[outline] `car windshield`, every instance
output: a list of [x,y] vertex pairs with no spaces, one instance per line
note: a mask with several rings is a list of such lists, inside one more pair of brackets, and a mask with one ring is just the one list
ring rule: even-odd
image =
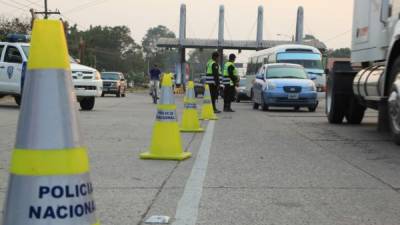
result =
[[21,46],[24,53],[27,59],[29,56],[29,46]]
[[101,78],[104,80],[119,80],[119,74],[117,73],[101,73]]
[[271,67],[267,69],[266,74],[266,78],[269,79],[276,79],[289,78],[296,79],[307,79],[307,75],[304,69],[303,68],[295,67]]
[[284,60],[279,60],[279,63],[286,63],[302,65],[304,68],[311,69],[321,69],[323,68],[322,63],[320,60],[303,60],[297,59],[293,60],[288,59]]

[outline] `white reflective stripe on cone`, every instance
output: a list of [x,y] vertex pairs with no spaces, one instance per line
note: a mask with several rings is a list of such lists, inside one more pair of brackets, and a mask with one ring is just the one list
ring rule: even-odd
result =
[[175,104],[174,96],[173,94],[172,87],[164,86],[162,86],[161,93],[160,104],[163,105],[171,105]]
[[16,148],[21,149],[38,149],[42,150],[49,149],[60,149],[81,147],[80,131],[75,107],[76,99],[73,89],[71,72],[64,70],[29,70],[27,74],[24,88],[18,125],[18,129],[16,139]]
[[82,175],[58,176],[28,176],[10,175],[9,186],[9,191],[5,207],[8,211],[3,219],[4,225],[46,225],[50,224],[65,225],[77,224],[82,225],[93,225],[97,223],[95,215],[96,207],[93,198],[93,187],[90,181],[89,174],[87,173]]

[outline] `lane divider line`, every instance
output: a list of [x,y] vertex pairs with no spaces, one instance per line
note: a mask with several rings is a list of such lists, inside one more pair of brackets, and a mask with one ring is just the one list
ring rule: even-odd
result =
[[214,133],[215,121],[210,121],[202,141],[193,167],[189,178],[185,186],[183,194],[181,198],[178,203],[175,218],[173,225],[195,225],[197,221],[199,207],[203,189],[203,185],[204,181],[207,171],[210,152]]

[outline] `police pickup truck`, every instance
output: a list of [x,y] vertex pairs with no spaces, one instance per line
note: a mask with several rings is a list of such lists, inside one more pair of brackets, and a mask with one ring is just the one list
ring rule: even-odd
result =
[[[28,43],[16,42],[10,41],[12,42],[0,42],[0,98],[6,96],[13,96],[17,104],[21,105],[21,98],[24,82],[24,77],[26,73],[26,63],[28,59],[30,45]],[[92,110],[94,106],[96,97],[101,95],[103,86],[100,74],[96,69],[81,65],[71,58],[71,66],[73,82],[75,89],[75,93],[82,110]]]

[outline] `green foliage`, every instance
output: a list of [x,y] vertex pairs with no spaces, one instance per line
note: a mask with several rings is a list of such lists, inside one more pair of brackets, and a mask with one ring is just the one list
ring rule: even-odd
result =
[[339,49],[333,50],[329,50],[328,55],[330,56],[328,57],[335,58],[350,58],[351,56],[351,52],[350,48],[341,48]]
[[[191,70],[192,75],[194,78],[202,76],[205,73],[206,69],[206,65],[208,61],[211,57],[212,53],[216,51],[217,50],[207,49],[202,50],[196,49],[189,53],[189,58],[187,62],[189,63]],[[224,57],[224,63],[228,60],[225,54]]]
[[21,20],[17,18],[8,19],[3,17],[0,17],[0,40],[5,40],[8,34],[14,33],[27,34],[30,32],[31,28],[30,21],[27,19],[23,19]]
[[[130,29],[125,26],[107,27],[97,26],[91,27],[85,31],[79,31],[76,25],[69,28],[67,37],[71,54],[76,57],[82,57],[81,62],[87,65],[93,66],[102,71],[104,70],[109,71],[118,71],[126,73],[130,71],[143,71],[143,55],[140,47],[132,38]],[[81,53],[83,48],[83,56]]]
[[150,68],[156,63],[162,71],[167,72],[173,72],[175,69],[175,63],[177,63],[179,58],[178,52],[175,50],[169,50],[161,49],[156,47],[157,41],[161,38],[174,38],[177,36],[173,32],[166,27],[161,25],[149,29],[146,34],[142,41],[143,52],[146,58],[146,62]]

